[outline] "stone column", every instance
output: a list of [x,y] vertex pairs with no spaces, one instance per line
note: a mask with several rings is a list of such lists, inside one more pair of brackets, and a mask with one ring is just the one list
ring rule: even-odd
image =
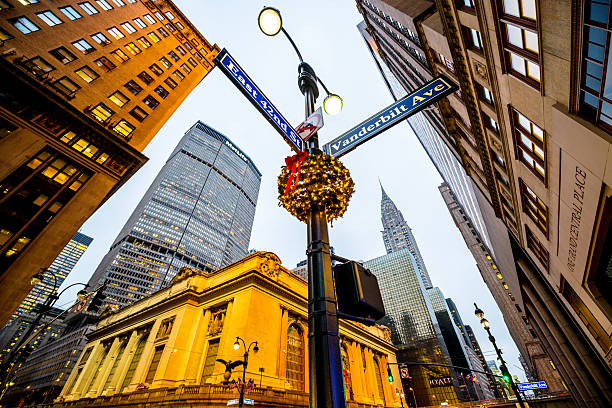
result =
[[286,356],[287,340],[288,318],[288,310],[281,306],[281,326],[279,338],[278,355],[277,361],[276,374],[280,380],[286,378]]
[[[96,364],[99,360],[104,350],[103,344],[99,341],[93,346],[93,349],[88,359],[83,368],[80,378],[77,379],[72,393],[74,399],[79,399],[85,391],[86,387],[90,382],[93,376],[95,367],[97,366]],[[78,367],[78,361],[77,364]]]
[[117,393],[121,391],[116,388],[120,386],[124,379],[128,369],[138,341],[139,336],[137,330],[133,330],[131,333],[123,353],[120,361],[117,366],[114,377],[111,381],[105,395],[112,395]]
[[206,343],[208,327],[210,322],[211,314],[210,310],[203,311],[202,309],[197,309],[197,311],[199,318],[194,324],[196,332],[195,332],[187,358],[184,379],[186,385],[193,384],[199,384],[199,380],[202,372],[205,358],[204,354],[204,350]]
[[95,397],[99,395],[102,390],[100,389],[104,384],[109,373],[120,344],[119,338],[115,337],[99,368],[99,373],[96,378],[95,382],[91,385],[90,389],[85,396],[86,398],[91,397]]

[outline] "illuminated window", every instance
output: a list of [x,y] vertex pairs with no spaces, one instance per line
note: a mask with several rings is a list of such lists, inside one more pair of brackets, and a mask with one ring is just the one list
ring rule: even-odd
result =
[[34,57],[24,63],[25,66],[37,74],[43,74],[54,70],[55,68],[47,62],[47,61],[40,57]]
[[111,53],[116,59],[118,61],[121,63],[123,63],[129,60],[129,56],[124,52],[120,49],[117,49],[111,52]]
[[116,39],[119,39],[125,37],[125,35],[116,27],[114,26],[107,29],[107,30],[110,35]]
[[173,72],[173,76],[179,80],[180,81],[182,81],[185,77],[180,71],[176,70],[174,71]]
[[124,46],[124,47],[127,51],[133,55],[136,55],[142,52],[133,42],[131,42],[125,45]]
[[159,59],[160,63],[167,69],[171,67],[172,65],[172,63],[165,57],[163,57]]
[[122,107],[128,102],[131,100],[119,91],[116,91],[107,98],[111,100],[111,101],[117,105],[117,106]]
[[113,111],[104,104],[100,102],[97,106],[92,109],[91,114],[97,119],[103,122],[107,120],[108,118],[114,114],[114,111]]
[[89,83],[93,82],[95,79],[99,78],[99,75],[93,70],[87,66],[83,66],[74,72],[86,82]]
[[5,29],[0,28],[0,41],[5,41],[14,38],[13,36],[4,30]]
[[154,43],[157,43],[161,40],[158,35],[153,32],[149,32],[147,35],[150,40]]
[[133,131],[136,128],[128,122],[122,118],[113,129],[116,132],[125,137],[126,137],[130,136]]
[[525,183],[520,177],[519,181],[523,210],[546,236],[548,236],[548,211],[547,207],[544,203]]
[[99,149],[88,141],[86,139],[80,138],[77,142],[72,145],[73,149],[77,150],[83,154],[87,157],[91,158],[97,153]]
[[144,48],[148,48],[152,45],[144,36],[137,38],[138,43]]
[[75,83],[67,77],[63,77],[53,83],[53,87],[64,94],[69,96],[75,93],[80,87]]
[[305,345],[303,333],[299,326],[293,324],[289,326],[287,333],[286,364],[286,377],[291,385],[292,390],[300,391],[304,391],[305,383],[305,362],[304,364]]
[[116,65],[106,57],[102,57],[94,61],[97,65],[105,71],[108,72],[116,68]]
[[191,73],[192,71],[192,69],[186,64],[181,64],[181,69],[187,74]]

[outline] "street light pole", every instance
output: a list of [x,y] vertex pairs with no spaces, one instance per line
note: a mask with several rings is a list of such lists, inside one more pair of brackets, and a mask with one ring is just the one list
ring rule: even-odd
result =
[[246,382],[245,383],[246,377],[246,370],[248,363],[249,352],[251,351],[251,347],[254,346],[252,351],[256,353],[259,351],[258,342],[256,341],[251,342],[247,348],[245,341],[241,337],[237,336],[234,345],[234,349],[238,350],[240,345],[239,341],[241,341],[244,348],[243,361],[243,367],[242,384],[240,392],[239,403],[239,408],[242,408],[244,403],[244,394]]
[[505,361],[502,356],[502,352],[497,345],[494,337],[491,333],[490,329],[490,325],[487,319],[484,318],[484,313],[474,302],[475,310],[475,315],[481,319],[481,324],[486,331],[487,332],[489,341],[491,342],[494,348],[500,362],[500,367],[503,376],[508,376],[508,380],[512,389],[516,396],[519,404],[522,408],[527,408],[523,400],[519,390],[510,374]]
[[[313,208],[307,220],[307,246],[309,289],[308,304],[309,378],[310,408],[344,408],[346,405],[342,372],[337,306],[333,280],[327,222],[324,208]],[[295,43],[283,27],[279,10],[266,6],[259,14],[258,23],[262,32],[271,37],[282,31],[293,47],[300,61],[298,68],[298,86],[304,96],[305,104],[305,119],[314,112],[315,103],[319,95],[317,83],[321,84],[327,94],[324,104],[324,110],[329,114],[335,114],[342,109],[342,99],[328,90],[309,64],[305,63]],[[308,141],[306,150],[309,155],[321,155],[317,133],[314,133]]]

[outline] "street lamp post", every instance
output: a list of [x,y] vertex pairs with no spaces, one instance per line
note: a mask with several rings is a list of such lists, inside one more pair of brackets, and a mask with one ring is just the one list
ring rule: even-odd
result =
[[404,397],[404,393],[400,393],[400,392],[397,388],[396,391],[396,395],[398,395],[400,400],[401,406],[402,408],[404,407],[403,402]]
[[246,370],[248,363],[248,359],[249,353],[251,350],[252,345],[253,347],[252,351],[255,353],[259,352],[258,342],[256,341],[250,343],[247,348],[245,341],[241,337],[237,336],[235,342],[233,346],[235,350],[238,350],[240,346],[241,341],[244,348],[243,363],[243,367],[242,386],[240,392],[239,403],[239,407],[242,408],[244,401],[244,394],[245,384]]
[[[307,224],[307,250],[309,278],[308,317],[309,337],[309,374],[310,408],[339,408],[346,407],[342,371],[336,295],[334,290],[327,222],[323,208],[315,208],[310,214]],[[298,86],[305,99],[305,117],[308,118],[314,111],[315,103],[319,93],[317,82],[321,83],[327,94],[324,104],[325,111],[329,114],[338,113],[342,108],[342,100],[337,95],[330,93],[310,65],[304,62],[296,45],[282,26],[282,20],[279,11],[267,6],[260,13],[258,21],[260,28],[264,34],[272,36],[282,31],[291,43],[297,54],[300,61],[298,68]],[[307,151],[309,155],[321,155],[317,132],[308,140]]]
[[482,320],[479,321],[483,327],[487,332],[489,341],[491,342],[494,348],[500,362],[500,369],[505,380],[507,376],[507,379],[509,383],[517,398],[518,404],[523,408],[527,408],[523,400],[519,390],[510,374],[505,361],[502,356],[502,351],[498,347],[496,343],[495,339],[491,333],[490,328],[490,324],[488,320],[484,318],[484,313],[474,302],[475,310],[475,315]]

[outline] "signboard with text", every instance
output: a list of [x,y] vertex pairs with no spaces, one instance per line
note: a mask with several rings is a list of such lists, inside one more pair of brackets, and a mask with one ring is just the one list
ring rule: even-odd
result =
[[214,59],[215,63],[221,70],[273,126],[281,135],[293,150],[297,152],[304,150],[304,143],[289,123],[238,64],[224,47]]
[[547,388],[547,384],[543,381],[539,381],[541,382],[522,383],[518,383],[517,385],[520,391],[521,390],[525,390],[542,389]]
[[384,131],[399,123],[445,96],[455,91],[459,88],[444,75],[440,75],[417,90],[392,104],[364,121],[350,130],[323,146],[324,152],[336,158],[340,157],[356,148],[358,146]]
[[436,377],[438,378],[429,377],[429,383],[430,387],[439,387],[452,386],[452,378],[450,377]]

